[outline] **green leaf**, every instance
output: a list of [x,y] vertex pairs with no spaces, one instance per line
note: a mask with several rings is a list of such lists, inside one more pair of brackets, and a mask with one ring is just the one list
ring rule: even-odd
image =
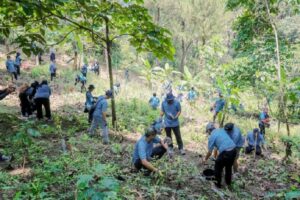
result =
[[40,132],[34,129],[30,128],[27,130],[27,132],[28,134],[33,137],[40,137],[41,136]]

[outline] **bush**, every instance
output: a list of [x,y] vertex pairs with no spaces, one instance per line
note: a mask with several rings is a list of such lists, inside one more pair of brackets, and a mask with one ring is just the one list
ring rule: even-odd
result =
[[42,66],[37,66],[33,68],[32,67],[31,73],[31,77],[34,79],[38,78],[41,79],[41,77],[51,76],[49,75],[50,71],[49,73],[49,69],[48,65],[40,65]]
[[122,130],[135,131],[142,132],[145,128],[151,124],[155,119],[159,117],[159,111],[157,110],[153,110],[147,103],[142,101],[135,98],[133,100],[127,101],[123,100],[119,102],[118,103],[117,107],[118,127],[122,132]]

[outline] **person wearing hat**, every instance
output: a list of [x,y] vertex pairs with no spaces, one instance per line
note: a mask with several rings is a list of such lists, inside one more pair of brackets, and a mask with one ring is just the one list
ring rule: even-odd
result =
[[238,160],[240,152],[240,151],[243,147],[245,142],[245,140],[241,132],[241,131],[235,124],[231,123],[227,123],[226,125],[225,123],[224,129],[233,141],[235,143],[237,152],[233,167],[235,173],[238,172]]
[[14,65],[14,62],[9,55],[7,56],[6,65],[7,71],[11,74],[12,80],[12,82],[14,77],[16,81],[17,79],[18,81],[18,77],[16,69]]
[[262,150],[260,149],[264,148],[263,145],[265,143],[263,135],[261,134],[259,129],[257,128],[255,128],[255,129],[247,134],[247,136],[246,140],[248,145],[245,149],[245,153],[248,154],[250,154],[254,149],[257,156],[262,154]]
[[225,181],[227,185],[231,185],[232,175],[232,169],[233,165],[236,155],[236,146],[235,144],[230,137],[226,132],[224,129],[215,129],[211,134],[209,137],[208,144],[208,152],[204,160],[203,159],[203,164],[205,164],[212,154],[212,153],[215,148],[218,150],[219,154],[215,162],[215,171],[216,185],[217,187],[221,187],[222,177],[222,173],[225,166]]
[[[170,94],[167,94],[166,98],[163,102],[161,108],[161,117],[165,116],[164,117],[166,136],[172,138],[172,134],[171,136],[172,130],[175,135],[179,150],[182,155],[185,155],[185,152],[183,148],[183,142],[181,136],[180,130],[179,119],[178,119],[181,113],[181,106],[179,102],[177,101],[172,93],[168,93]],[[172,142],[169,147],[171,152],[173,148],[173,146]]]
[[[134,149],[133,156],[132,160],[133,164],[137,170],[141,170],[143,168],[147,170],[149,171],[147,172],[159,172],[159,170],[151,164],[151,160],[155,159],[159,159],[166,153],[168,149],[168,145],[156,135],[160,134],[163,128],[162,123],[158,122],[159,123],[155,122],[157,123],[152,124],[150,128],[147,129],[145,133],[136,143]],[[159,144],[161,145],[157,145],[154,147],[155,144]]]
[[88,90],[86,93],[85,111],[86,112],[88,112],[89,114],[88,120],[90,124],[92,121],[92,113],[90,112],[91,110],[91,109],[95,103],[95,98],[92,94],[92,93],[95,88],[95,86],[93,85],[89,85]]
[[[209,122],[206,126],[206,133],[210,136],[212,132],[216,129],[216,127],[215,123],[211,122]],[[218,154],[218,150],[215,148],[213,151],[213,157],[210,159],[214,161],[217,159]]]
[[220,93],[219,92],[219,97],[215,102],[211,109],[212,110],[214,114],[213,115],[213,122],[215,122],[217,115],[218,117],[219,112],[221,112],[224,108],[226,102],[225,101],[222,94]]
[[156,93],[153,93],[153,96],[150,98],[149,103],[152,108],[152,109],[156,110],[158,107],[160,103],[160,99],[157,97]]
[[96,129],[98,128],[99,124],[101,124],[102,133],[103,141],[104,144],[108,144],[109,143],[108,130],[107,119],[106,121],[107,114],[108,104],[107,100],[111,98],[113,94],[111,90],[107,90],[103,96],[99,96],[95,106],[95,108],[93,112],[93,118],[91,126],[89,130],[89,135],[92,136],[93,136]]

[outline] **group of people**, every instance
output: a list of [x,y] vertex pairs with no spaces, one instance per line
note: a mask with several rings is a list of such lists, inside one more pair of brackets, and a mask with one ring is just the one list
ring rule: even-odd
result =
[[12,60],[11,56],[9,55],[8,54],[6,62],[5,65],[6,63],[6,68],[9,73],[11,75],[11,79],[13,82],[14,78],[16,80],[18,80],[18,76],[20,76],[21,70],[20,71],[22,59],[21,60],[21,55],[18,51],[16,54],[15,60]]
[[47,80],[43,80],[41,83],[34,81],[30,86],[26,83],[21,86],[19,90],[20,107],[21,107],[22,118],[30,118],[34,112],[35,111],[37,112],[36,116],[38,120],[44,119],[43,118],[43,106],[45,109],[45,113],[46,119],[47,121],[51,120],[50,98],[51,94],[51,90],[48,84]]

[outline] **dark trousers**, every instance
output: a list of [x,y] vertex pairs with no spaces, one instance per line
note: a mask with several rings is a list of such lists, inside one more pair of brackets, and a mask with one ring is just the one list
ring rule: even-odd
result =
[[14,65],[17,72],[17,75],[20,75],[20,66],[18,65]]
[[[172,134],[171,134],[173,130],[174,135],[175,135],[178,146],[179,151],[180,150],[183,149],[183,142],[181,137],[180,128],[179,126],[175,127],[166,127],[165,129],[167,137],[170,137],[172,140]],[[169,147],[173,148],[173,144],[172,142],[169,146]]]
[[265,136],[265,124],[263,122],[259,122],[259,126],[261,134],[264,136]]
[[14,77],[16,81],[17,79],[18,81],[18,77],[17,72],[12,72],[11,74],[12,78],[12,82]]
[[[250,154],[253,150],[255,150],[254,146],[250,145],[245,148],[245,152],[246,154]],[[258,145],[256,147],[256,153],[255,151],[256,155],[261,155],[262,153],[261,147]]]
[[[166,149],[162,146],[158,146],[154,148],[152,152],[151,157],[152,158],[155,160],[159,159],[166,153]],[[143,168],[144,169],[146,169],[142,164],[141,160],[139,158],[134,164],[135,168],[139,170]]]
[[21,105],[20,103],[22,116],[25,116],[26,117],[31,115],[32,114],[31,105],[26,96],[22,97],[20,97]]
[[236,149],[234,149],[230,151],[224,151],[220,154],[219,155],[215,162],[215,176],[218,188],[219,187],[221,187],[222,177],[222,173],[225,166],[225,181],[227,185],[229,185],[231,184],[232,176],[232,170],[233,164],[237,154]]
[[51,119],[51,117],[50,102],[48,98],[39,98],[35,99],[35,100],[37,111],[37,117],[38,119],[42,119],[43,118],[43,114],[42,107],[44,106],[46,114],[45,116],[49,119]]
[[83,73],[81,74],[85,77],[87,77],[87,73]]
[[51,73],[51,81],[53,81],[53,78],[56,77],[56,73]]

